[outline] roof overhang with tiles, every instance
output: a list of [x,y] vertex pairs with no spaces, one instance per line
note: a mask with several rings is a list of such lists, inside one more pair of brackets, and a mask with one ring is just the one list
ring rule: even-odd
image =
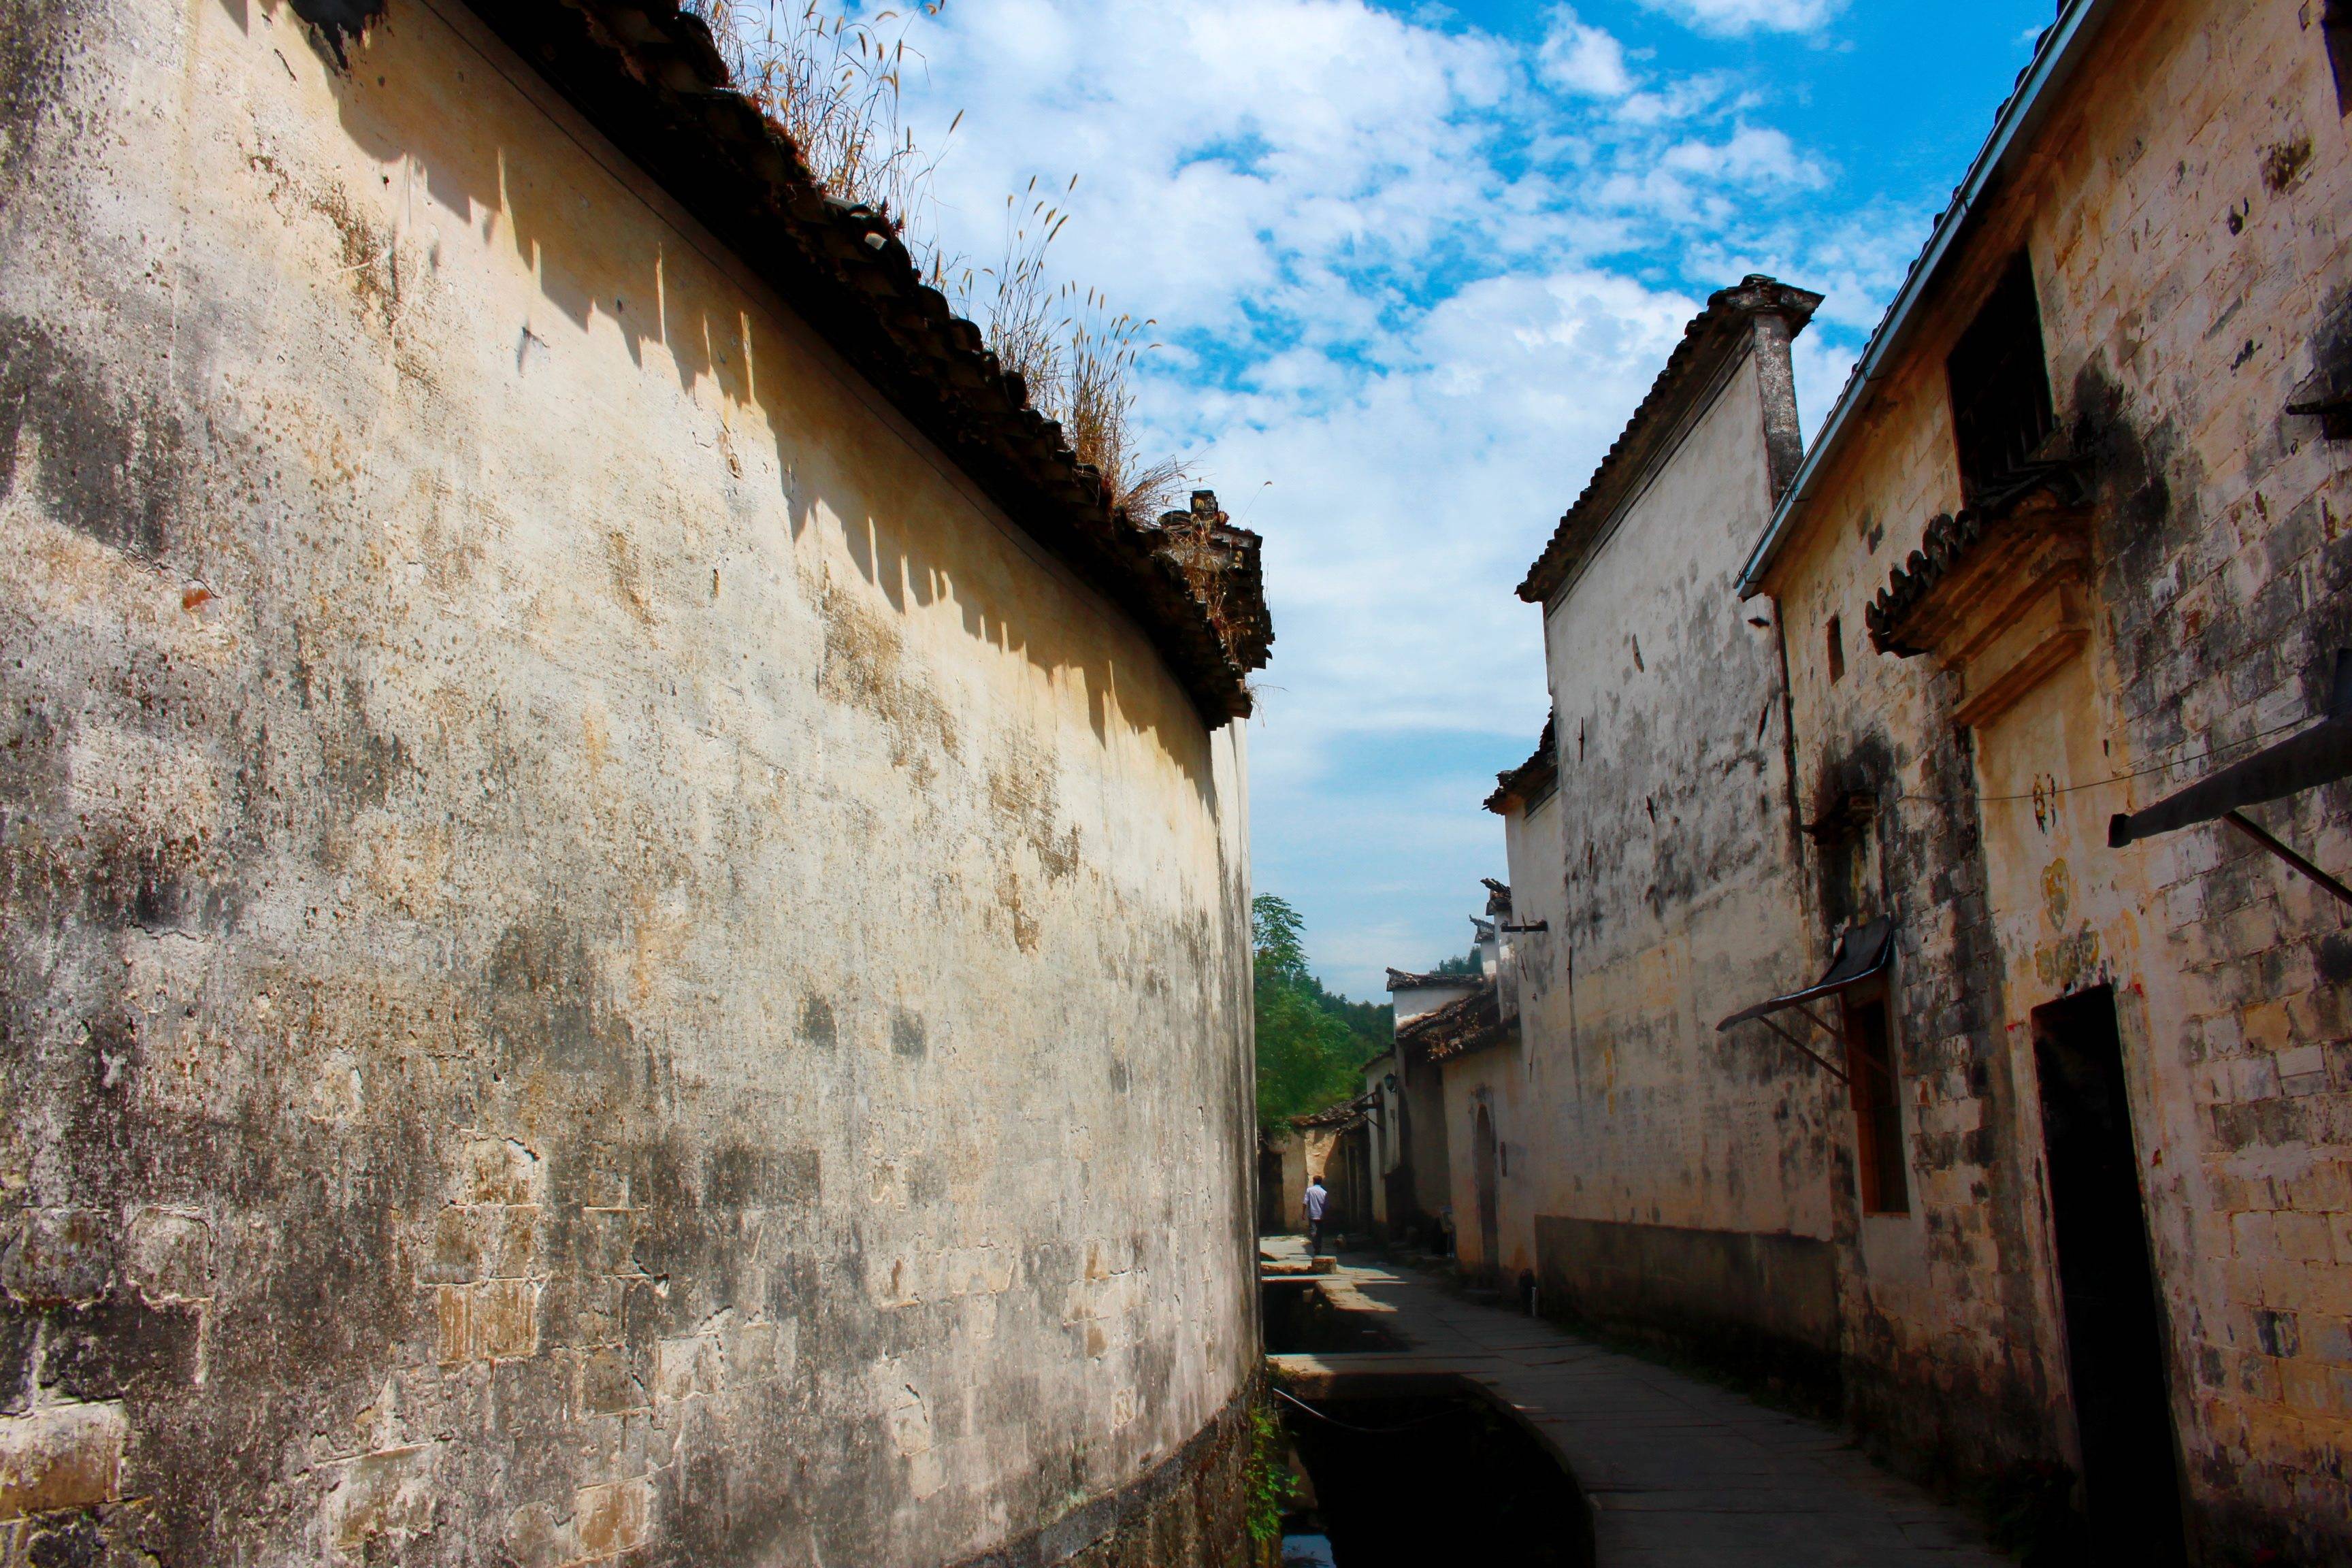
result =
[[1756,321],[1777,316],[1792,340],[1810,321],[1823,296],[1752,274],[1738,285],[1714,293],[1702,312],[1692,320],[1644,398],[1517,588],[1519,598],[1546,605],[1567,584],[1673,454],[1752,344]]
[[791,141],[731,84],[724,59],[704,21],[672,0],[467,0],[481,19],[576,110],[752,270],[1036,542],[1140,626],[1212,729],[1251,711],[1248,672],[1264,667],[1274,634],[1263,595],[1257,535],[1232,527],[1213,503],[1140,522],[1117,509],[1104,475],[1077,460],[1060,427],[1032,406],[1023,377],[1002,367],[975,324],[955,315],[942,293],[928,286],[887,216],[829,197]]

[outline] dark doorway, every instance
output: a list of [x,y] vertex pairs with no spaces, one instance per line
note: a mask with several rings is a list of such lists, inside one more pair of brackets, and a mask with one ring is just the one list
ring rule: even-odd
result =
[[2095,1562],[2169,1568],[2184,1563],[2176,1446],[2167,1381],[2162,1323],[2151,1262],[2113,994],[2105,986],[2033,1010],[2032,1018],[2046,1154],[2046,1172]]
[[1360,1242],[1372,1231],[1374,1208],[1372,1198],[1371,1146],[1369,1127],[1360,1124],[1345,1134],[1340,1145],[1346,1160],[1345,1184],[1347,1231]]
[[1285,1163],[1281,1151],[1261,1142],[1258,1163],[1258,1228],[1261,1235],[1282,1234],[1287,1229],[1286,1201],[1288,1197],[1285,1174]]
[[1481,1247],[1480,1266],[1491,1274],[1499,1269],[1498,1159],[1496,1139],[1489,1109],[1482,1104],[1476,1109],[1474,1131],[1474,1185]]

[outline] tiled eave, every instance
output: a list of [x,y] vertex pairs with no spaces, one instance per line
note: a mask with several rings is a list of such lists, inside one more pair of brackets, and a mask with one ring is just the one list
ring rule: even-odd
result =
[[1497,786],[1484,802],[1486,810],[1506,816],[1515,805],[1524,805],[1538,800],[1558,786],[1558,765],[1555,718],[1549,718],[1534,752],[1517,767],[1497,774]]
[[1568,581],[1626,505],[1643,488],[1659,462],[1673,451],[1688,427],[1688,416],[1713,393],[1718,378],[1748,342],[1755,317],[1769,313],[1783,318],[1791,339],[1803,329],[1823,296],[1759,275],[1711,295],[1705,310],[1691,321],[1643,401],[1517,590],[1526,602],[1544,604]]
[[1493,982],[1486,982],[1474,993],[1399,1026],[1395,1036],[1398,1051],[1415,1053],[1426,1061],[1440,1062],[1510,1043],[1516,1037],[1516,1028],[1502,1018],[1498,989]]
[[2088,479],[2071,463],[2040,464],[2000,501],[1936,517],[1927,525],[1920,546],[1890,574],[1889,581],[1864,612],[1865,627],[1875,650],[1906,658],[1931,651],[1947,638],[1946,625],[1967,605],[2018,577],[2044,540],[2074,533],[2088,497]]
[[[791,142],[730,84],[725,64],[704,22],[670,0],[468,0],[482,20],[604,135],[760,277],[1037,542],[1139,624],[1212,728],[1251,711],[1247,673],[1264,666],[1274,637],[1260,583],[1257,537],[1217,520],[1207,542],[1185,513],[1167,514],[1172,528],[1135,521],[1115,508],[1102,475],[1076,459],[1059,426],[1031,407],[1023,378],[1002,368],[976,325],[954,315],[943,295],[923,284],[913,260],[884,216],[827,197]],[[1226,568],[1210,594],[1197,589],[1204,554]]]
[[2052,464],[2000,504],[1934,519],[1922,541],[1865,612],[1865,626],[1876,649],[1906,658],[1927,654],[1960,679],[1952,721],[1970,727],[1993,721],[2074,658],[2089,641],[2091,552],[2086,486],[2065,464]]
[[1484,984],[1483,977],[1472,974],[1438,973],[1418,973],[1388,969],[1385,989],[1391,993],[1425,989],[1462,988]]
[[1341,1102],[1318,1111],[1290,1118],[1289,1126],[1301,1131],[1347,1131],[1366,1121],[1370,1111],[1377,1103],[1377,1093],[1368,1092],[1350,1100]]

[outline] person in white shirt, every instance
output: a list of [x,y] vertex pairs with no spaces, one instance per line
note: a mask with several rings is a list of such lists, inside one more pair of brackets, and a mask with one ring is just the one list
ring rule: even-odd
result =
[[1319,1175],[1313,1175],[1304,1195],[1305,1210],[1308,1225],[1308,1247],[1310,1258],[1319,1253],[1323,1222],[1329,1195]]

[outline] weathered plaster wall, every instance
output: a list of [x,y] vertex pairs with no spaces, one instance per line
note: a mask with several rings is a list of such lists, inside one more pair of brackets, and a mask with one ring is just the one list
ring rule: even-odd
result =
[[[2352,645],[2346,447],[2284,407],[2312,372],[2341,361],[2351,279],[2340,216],[2352,191],[2352,148],[2313,5],[2183,3],[2125,8],[2040,136],[2032,173],[1990,205],[1908,358],[1892,366],[1864,431],[1828,473],[1775,585],[1791,630],[1801,784],[1811,792],[1849,773],[1888,802],[1875,831],[1886,897],[1903,911],[1904,1057],[1917,1211],[1910,1226],[1865,1233],[1849,1313],[1851,1355],[1885,1373],[1879,1424],[1915,1448],[2032,1455],[2064,1439],[2064,1375],[2042,1214],[2029,1010],[2079,987],[2115,984],[2192,1506],[2214,1543],[2278,1545],[2301,1561],[2352,1552],[2342,1456],[2352,1424],[2352,1069],[2344,994],[2352,962],[2338,907],[2218,825],[2110,852],[2104,824],[2202,774],[2210,750],[2297,724],[2321,709],[2336,648]],[[1828,685],[1814,646],[1829,614],[1851,626],[1933,515],[1959,504],[1941,360],[1999,268],[2020,245],[2032,254],[2060,421],[2096,470],[2097,610],[2092,647],[1962,752],[1949,726],[1950,681],[1924,659],[1857,658],[1843,687]],[[2257,812],[2272,829],[2327,867],[2352,861],[2352,798],[2337,784]]]
[[[1801,808],[1817,821],[1855,791],[1872,795],[1876,808],[1844,845],[1808,847],[1806,931],[1816,964],[1827,963],[1838,928],[1860,912],[1886,912],[1895,923],[1890,997],[1910,1213],[1861,1215],[1850,1152],[1842,1153],[1832,1190],[1840,1208],[1843,1382],[1850,1410],[1867,1431],[1896,1434],[1915,1462],[1931,1470],[1989,1470],[2057,1456],[2055,1403],[2063,1397],[2063,1352],[2056,1340],[2039,1193],[2019,1154],[2038,1133],[2029,1037],[2000,1028],[2005,987],[1980,843],[1982,812],[2016,806],[1980,807],[1967,734],[1953,728],[1948,678],[1872,653],[1859,632],[1862,608],[1901,555],[1874,507],[1849,519],[1839,590],[1790,589],[1777,603],[1790,642]],[[1825,626],[1833,614],[1848,630],[1847,673],[1834,685],[1827,679]],[[1836,1114],[1851,1121],[1842,1090]]]
[[1547,657],[1559,750],[1556,822],[1512,834],[1511,881],[1526,919],[1548,919],[1549,931],[1517,937],[1523,1021],[1531,1055],[1530,1211],[1540,1215],[1641,1226],[1829,1236],[1829,1173],[1840,1149],[1822,1075],[1767,1032],[1717,1033],[1719,1018],[1806,980],[1775,631],[1753,625],[1732,588],[1738,563],[1773,501],[1757,352],[1747,352],[1666,464],[1546,616]]
[[[1538,1267],[1537,1217],[1545,1190],[1541,1177],[1557,1151],[1530,1084],[1536,1062],[1549,1037],[1539,1028],[1549,965],[1529,962],[1533,955],[1545,952],[1561,925],[1566,904],[1558,835],[1563,813],[1557,790],[1532,803],[1516,804],[1504,817],[1507,859],[1512,880],[1511,923],[1519,926],[1545,925],[1546,931],[1513,931],[1502,945],[1519,1010],[1520,1043],[1440,1064],[1450,1150],[1459,1152],[1448,1168],[1460,1255],[1465,1262],[1493,1267],[1510,1279]],[[1473,1161],[1475,1110],[1482,1102],[1489,1109],[1501,1151],[1497,1185],[1498,1249],[1487,1259],[1479,1233]]]
[[1184,1447],[1239,1398],[1252,1372],[1248,898],[1242,730],[1209,731],[1139,631],[1038,552],[725,255],[455,7],[401,0],[340,78],[290,13],[264,0],[28,5],[0,8],[0,1561],[90,1561],[136,1546],[172,1563],[950,1562],[995,1549],[1050,1561],[1148,1515],[1176,1563],[1217,1561],[1231,1489],[1202,1471],[1135,1514],[1087,1510],[1181,1464],[1235,1465],[1234,1444]]
[[[1403,1157],[1402,1132],[1402,1081],[1393,1048],[1364,1064],[1361,1092],[1375,1098],[1367,1126],[1367,1148],[1371,1181],[1371,1223],[1374,1235],[1384,1241],[1398,1233],[1393,1229],[1388,1194]],[[1391,1091],[1387,1083],[1393,1078],[1398,1087]],[[1394,1219],[1401,1223],[1404,1216],[1400,1211]]]
[[1391,989],[1395,1025],[1402,1026],[1469,995],[1478,988],[1479,983],[1466,978],[1461,985],[1425,984]]
[[[1443,1070],[1417,1052],[1407,1050],[1399,1068],[1398,1136],[1415,1215],[1406,1219],[1435,1219],[1449,1210],[1452,1201],[1452,1159]],[[1396,1027],[1471,994],[1474,985],[1458,986],[1417,986],[1393,990],[1391,995]]]
[[[1506,1045],[1438,1063],[1449,1148],[1449,1195],[1458,1260],[1465,1268],[1509,1281],[1535,1265],[1530,1158],[1543,1135],[1522,1092],[1528,1077],[1527,1058],[1522,1047]],[[1496,1145],[1496,1245],[1490,1256],[1483,1237],[1476,1183],[1476,1117],[1482,1108],[1487,1112]]]

